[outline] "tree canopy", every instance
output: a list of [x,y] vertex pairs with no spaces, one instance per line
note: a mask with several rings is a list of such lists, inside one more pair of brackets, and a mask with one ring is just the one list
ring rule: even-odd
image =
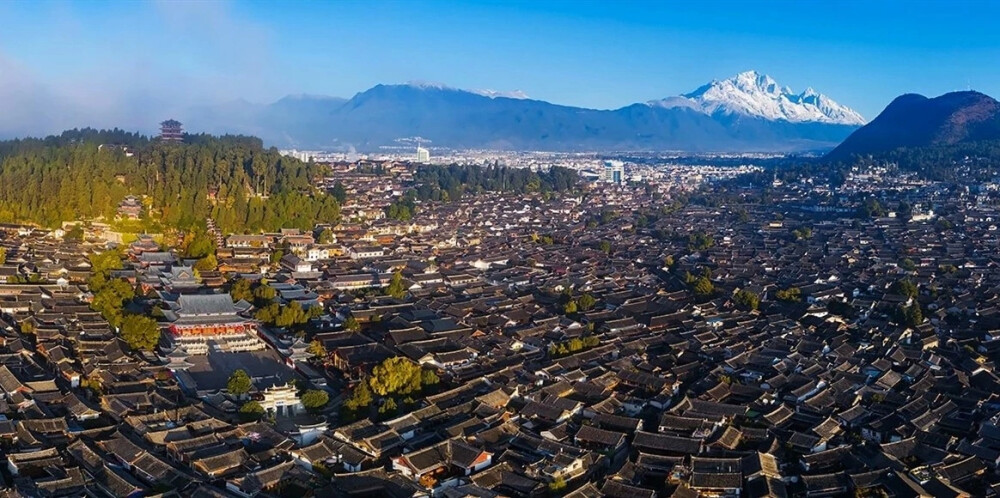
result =
[[241,396],[249,393],[253,386],[252,381],[248,374],[243,369],[238,369],[231,374],[227,382],[227,391],[231,394],[237,396]]
[[160,337],[160,330],[155,320],[143,315],[131,314],[124,317],[121,327],[121,334],[123,339],[131,347],[138,350],[149,351],[153,349],[159,341]]
[[234,303],[243,300],[249,302],[253,302],[254,296],[251,286],[250,281],[242,278],[240,278],[233,281],[230,290],[230,294]]
[[401,272],[398,271],[393,274],[385,291],[386,295],[393,297],[397,299],[401,299],[406,296],[407,290],[404,284]]
[[741,289],[734,294],[734,303],[741,309],[749,311],[757,310],[760,303],[760,297],[755,293],[745,289]]
[[426,387],[437,383],[437,376],[432,372],[425,374],[423,368],[404,357],[394,357],[386,360],[374,367],[369,383],[373,391],[381,396],[405,396],[420,393]]
[[[32,222],[54,228],[64,221],[114,217],[121,201],[128,195],[140,196],[148,205],[146,215],[168,227],[187,229],[202,226],[208,217],[213,217],[224,232],[273,230],[283,227],[311,229],[317,221],[336,222],[341,212],[336,198],[313,188],[313,180],[321,175],[320,166],[280,155],[275,148],[265,149],[259,139],[246,137],[193,135],[183,144],[167,144],[119,131],[74,130],[55,137],[0,142],[0,222]],[[122,147],[105,144],[128,145],[129,154]]]
[[329,396],[327,392],[322,390],[307,390],[301,396],[300,400],[306,409],[312,411],[317,411],[326,405],[329,401]]
[[263,415],[265,411],[258,401],[251,400],[242,405],[239,410],[240,416],[245,420],[251,421],[260,419]]

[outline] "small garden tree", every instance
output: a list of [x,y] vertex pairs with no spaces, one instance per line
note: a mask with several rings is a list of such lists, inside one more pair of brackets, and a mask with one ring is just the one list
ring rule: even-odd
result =
[[318,411],[328,404],[329,400],[329,396],[327,392],[322,390],[311,389],[304,392],[300,399],[304,407],[308,410],[313,412]]
[[248,374],[243,369],[238,369],[231,374],[227,383],[227,391],[234,396],[240,397],[249,393],[252,388],[252,381]]

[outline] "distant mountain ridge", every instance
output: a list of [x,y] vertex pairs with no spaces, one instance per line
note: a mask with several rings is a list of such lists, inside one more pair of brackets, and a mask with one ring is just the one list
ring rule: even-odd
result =
[[438,83],[416,82],[403,85],[377,85],[348,99],[311,96],[290,96],[268,105],[242,103],[191,110],[190,115],[181,118],[190,130],[218,133],[247,133],[262,137],[266,143],[281,147],[370,150],[407,143],[406,139],[419,136],[430,141],[431,146],[471,149],[503,149],[559,151],[666,150],[699,152],[764,151],[788,152],[831,148],[865,121],[855,112],[810,89],[800,95],[779,87],[770,77],[750,71],[721,82],[715,81],[686,95],[609,110],[599,110],[567,106],[531,99],[521,91],[461,90]]
[[825,157],[830,160],[846,160],[855,155],[863,155],[889,151],[902,147],[924,147],[1000,139],[1000,102],[982,93],[972,91],[951,92],[931,99],[917,94],[905,94],[895,99],[872,121],[852,134]]

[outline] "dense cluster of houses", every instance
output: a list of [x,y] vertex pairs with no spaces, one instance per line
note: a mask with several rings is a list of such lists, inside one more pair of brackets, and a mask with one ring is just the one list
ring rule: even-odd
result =
[[[908,212],[863,217],[841,211],[809,209],[831,201],[802,184],[778,186],[772,201],[714,205],[674,203],[669,189],[605,185],[575,195],[514,197],[488,193],[420,207],[412,221],[394,221],[375,214],[406,186],[405,176],[363,173],[343,170],[352,214],[341,223],[273,233],[221,235],[215,271],[194,271],[194,263],[146,235],[122,247],[123,267],[110,275],[130,282],[137,294],[126,311],[155,316],[162,335],[153,351],[134,351],[90,303],[94,296],[87,286],[93,253],[108,249],[101,240],[64,241],[57,232],[14,225],[0,225],[6,260],[0,267],[0,450],[0,485],[9,496],[341,496],[433,497],[994,496],[1000,493],[1000,383],[994,367],[1000,351],[999,209],[968,192],[928,183],[883,194],[882,205],[910,205]],[[437,374],[441,382],[402,410],[375,410],[347,419],[341,406],[382,362],[398,356]],[[275,304],[315,310],[305,326],[289,329],[255,319],[260,303],[233,297],[228,290],[238,278],[271,288]],[[248,422],[237,409],[247,400],[228,391],[228,377],[238,369],[247,373],[264,418]],[[308,414],[299,396],[304,388],[327,390],[330,404]],[[401,279],[405,296],[386,295],[393,279]]]

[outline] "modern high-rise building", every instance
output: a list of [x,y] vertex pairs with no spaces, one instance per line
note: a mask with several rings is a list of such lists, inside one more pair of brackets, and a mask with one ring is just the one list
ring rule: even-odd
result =
[[621,161],[604,161],[603,180],[607,182],[620,184],[624,182],[625,178],[624,171],[624,163]]
[[421,163],[429,163],[430,159],[430,153],[428,149],[418,146],[417,149],[416,162]]
[[182,123],[172,119],[169,119],[160,123],[161,129],[160,139],[164,141],[177,142],[183,141],[183,134]]

